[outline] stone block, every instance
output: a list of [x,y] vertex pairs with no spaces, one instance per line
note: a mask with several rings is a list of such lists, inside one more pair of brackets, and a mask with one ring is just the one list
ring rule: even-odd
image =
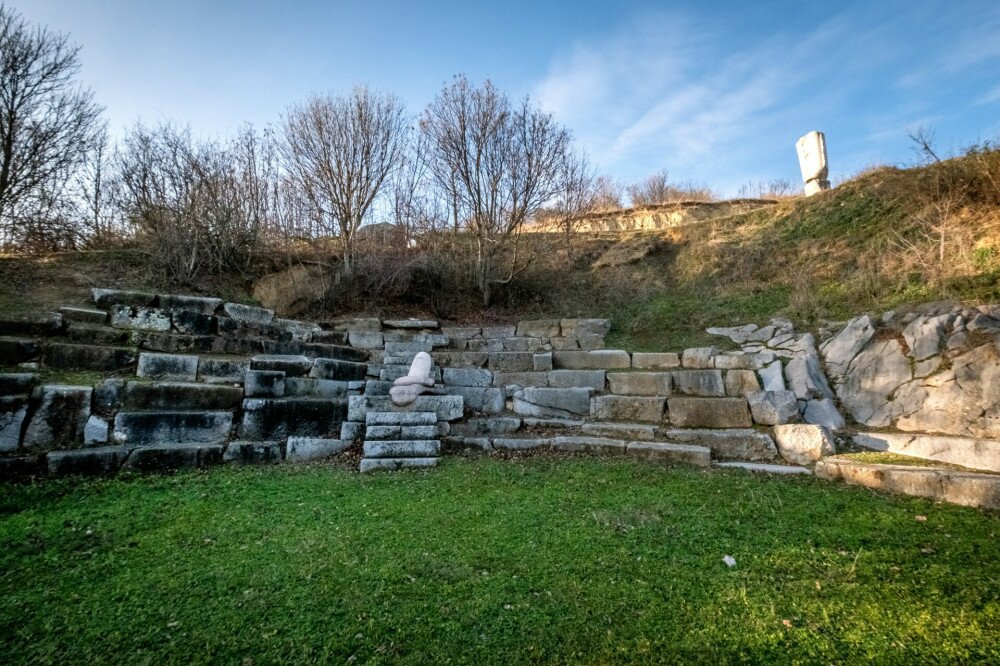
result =
[[788,462],[797,465],[809,465],[821,458],[835,453],[834,441],[831,433],[826,427],[808,424],[782,424],[774,426],[774,436],[779,453]]
[[322,330],[320,326],[313,322],[308,322],[290,319],[276,318],[272,320],[271,325],[289,334],[291,340],[304,341],[310,339],[313,333]]
[[161,294],[158,298],[158,304],[161,309],[168,310],[181,310],[188,311],[205,315],[213,315],[219,307],[223,303],[222,299],[216,298],[185,295],[165,294]]
[[538,320],[529,320],[519,322],[516,329],[516,335],[522,337],[550,338],[560,336],[560,320],[556,319],[542,319]]
[[290,462],[304,462],[321,459],[339,454],[351,446],[352,440],[347,441],[338,439],[307,437],[288,437],[286,452],[286,460]]
[[715,367],[715,358],[719,353],[717,348],[713,347],[707,347],[703,348],[692,348],[684,350],[681,360],[683,368],[700,369],[707,369]]
[[832,398],[833,395],[820,365],[818,356],[814,353],[801,353],[796,355],[785,365],[785,377],[789,389],[795,392],[798,399],[808,400],[815,399]]
[[77,323],[97,325],[103,325],[107,323],[108,318],[108,314],[105,310],[73,307],[61,307],[58,311],[64,323]]
[[347,407],[345,399],[321,399],[297,397],[287,398],[248,398],[243,401],[243,416],[239,431],[240,438],[256,440],[275,439],[283,439],[287,437],[317,437],[321,438],[339,434],[341,423],[345,420]]
[[353,443],[363,440],[365,435],[365,424],[358,422],[345,421],[341,424],[340,439],[346,442]]
[[793,392],[785,390],[779,391],[761,391],[748,393],[746,397],[750,408],[753,420],[757,425],[772,425],[785,424],[798,420],[799,416],[798,404]]
[[37,358],[40,352],[40,346],[34,340],[12,337],[0,337],[0,358],[6,364],[15,364],[31,360]]
[[231,384],[242,384],[250,365],[249,361],[225,359],[201,358],[198,365],[197,376],[199,381],[208,383]]
[[432,352],[431,356],[435,364],[442,367],[482,367],[486,366],[490,358],[490,354],[486,352]]
[[598,420],[660,422],[663,418],[665,399],[661,397],[641,397],[617,395],[595,396],[591,402],[590,417]]
[[143,378],[194,382],[197,376],[199,361],[198,356],[188,355],[177,355],[142,352],[139,357],[137,376]]
[[144,331],[165,332],[171,330],[171,319],[169,311],[165,311],[155,308],[133,307],[121,305],[113,308],[110,313],[110,323],[112,327],[131,330]]
[[348,341],[351,346],[361,349],[376,349],[383,348],[384,344],[383,334],[379,331],[370,331],[350,330],[348,333]]
[[546,447],[550,445],[550,440],[543,438],[493,438],[492,445],[495,450],[506,451],[522,451]]
[[283,371],[271,370],[248,370],[245,376],[244,387],[244,393],[246,397],[282,397],[285,393],[285,374]]
[[503,412],[506,406],[506,395],[503,389],[499,388],[453,386],[448,388],[449,394],[458,395],[463,397],[465,405],[474,411],[484,414],[495,414]]
[[490,370],[501,373],[524,372],[535,371],[534,358],[535,354],[528,352],[494,352],[489,354],[488,366]]
[[565,337],[572,337],[579,338],[589,335],[594,335],[602,338],[610,332],[611,324],[609,320],[605,319],[562,319],[560,323],[561,335]]
[[570,418],[574,416],[587,416],[590,412],[590,398],[593,392],[590,388],[551,388],[529,387],[516,392],[513,397],[513,404],[514,412],[523,415],[539,417],[559,417]]
[[276,463],[281,461],[282,455],[280,442],[274,441],[257,441],[233,440],[226,448],[223,454],[223,461],[245,464],[259,464]]
[[542,372],[522,372],[518,373],[494,373],[493,385],[500,388],[513,386],[518,388],[533,387],[544,387],[548,385],[548,379],[546,373]]
[[761,386],[756,374],[753,370],[738,369],[736,370],[726,370],[724,379],[725,395],[733,397],[746,397],[749,393],[761,391]]
[[547,430],[554,429],[580,429],[585,423],[583,420],[574,418],[553,418],[525,417],[521,419],[523,428],[528,429],[543,429]]
[[594,350],[601,350],[605,348],[604,336],[592,335],[582,335],[577,338],[578,345],[581,350],[591,351]]
[[[504,351],[518,351],[520,352],[529,351],[529,342],[529,338],[514,337],[516,338],[508,338],[502,340],[502,346]],[[530,340],[538,340],[538,338],[531,338]],[[536,348],[541,345],[537,345]]]
[[718,369],[727,370],[752,370],[756,369],[756,364],[754,360],[757,354],[720,354],[714,358],[714,367]]
[[171,353],[240,354],[254,353],[263,349],[263,341],[257,340],[229,340],[216,336],[200,336],[153,333],[140,333],[135,336],[137,344],[141,349],[154,352]]
[[336,344],[311,342],[306,342],[302,344],[302,352],[306,357],[317,359],[321,358],[355,362],[366,362],[369,353],[365,350],[356,349],[352,347]]
[[478,327],[452,327],[442,326],[440,332],[451,340],[467,340],[480,335],[482,329]]
[[327,322],[328,327],[335,331],[347,332],[351,330],[365,332],[376,332],[381,331],[381,320],[377,318],[342,317]]
[[656,370],[663,370],[679,368],[681,364],[678,354],[674,353],[660,353],[634,352],[632,355],[632,367],[637,369]]
[[483,326],[481,334],[484,339],[509,338],[516,335],[516,326],[510,325],[504,325],[500,326]]
[[136,362],[136,353],[130,349],[124,348],[76,344],[59,343],[48,345],[45,350],[45,364],[49,367],[87,370],[104,371],[120,370],[134,366]]
[[58,334],[62,328],[63,324],[61,315],[56,313],[14,314],[0,313],[0,332],[9,335],[44,336]]
[[239,408],[243,398],[243,392],[240,388],[224,385],[187,382],[139,382],[131,381],[126,384],[123,399],[126,411],[154,410],[177,410],[190,411],[213,410],[233,410]]
[[0,396],[0,452],[13,452],[19,447],[23,424],[27,414],[28,402],[27,396]]
[[342,346],[349,345],[349,334],[345,331],[334,331],[324,330],[316,331],[314,330],[311,335],[311,341],[315,343],[322,343],[340,345]]
[[846,425],[845,419],[840,413],[832,399],[826,398],[819,400],[811,400],[806,403],[806,408],[802,415],[805,422],[817,425],[822,425],[830,429],[835,432],[842,430]]
[[681,370],[672,372],[672,392],[677,395],[701,397],[725,397],[725,386],[722,371],[713,369],[704,369],[702,370]]
[[13,395],[29,395],[38,379],[38,375],[34,373],[0,373],[0,396]]
[[117,472],[131,452],[130,447],[114,446],[110,446],[66,451],[51,451],[46,456],[46,462],[48,473],[55,476],[76,475],[105,475]]
[[452,434],[458,436],[488,436],[505,435],[518,431],[521,426],[521,419],[516,417],[483,417],[479,418],[471,418],[454,424],[451,429]]
[[406,319],[387,319],[382,322],[386,328],[393,328],[411,330],[418,329],[435,329],[439,328],[439,322],[435,320],[411,318]]
[[156,472],[167,471],[185,468],[199,468],[222,463],[224,446],[222,444],[186,443],[162,443],[138,447],[134,449],[125,461],[123,467],[144,472]]
[[852,437],[854,444],[871,450],[882,451],[981,470],[1000,473],[1000,441],[994,440],[926,434],[898,433],[858,433]]
[[558,351],[575,351],[580,349],[579,340],[574,337],[555,337],[548,340],[553,350]]
[[670,395],[671,383],[671,374],[667,372],[610,372],[607,374],[608,384],[611,392],[618,395],[647,396],[657,396],[664,397]]
[[588,422],[581,425],[581,432],[586,435],[597,437],[609,437],[615,439],[650,441],[656,439],[656,427],[651,425],[632,423],[612,423]]
[[365,414],[364,420],[367,427],[390,426],[399,427],[436,426],[438,419],[437,413],[431,412],[410,412],[384,411],[370,411]]
[[270,309],[241,304],[231,303],[225,303],[223,306],[223,312],[229,317],[237,321],[261,325],[267,325],[271,323],[275,315],[274,311]]
[[178,442],[214,444],[223,442],[229,439],[233,422],[233,413],[228,411],[146,411],[142,412],[120,412],[115,416],[112,440],[116,443],[137,446],[166,444]]
[[44,449],[57,448],[68,448],[82,440],[84,429],[90,415],[92,391],[91,387],[61,385],[42,385],[35,389],[32,396],[33,411],[23,437],[23,447]]
[[440,435],[437,425],[428,425],[406,426],[382,425],[384,426],[371,426],[366,428],[364,435],[365,440],[428,440],[435,439]]
[[759,370],[759,374],[763,384],[763,389],[767,391],[782,391],[786,390],[786,386],[783,374],[783,367],[780,360],[774,361],[766,365]]
[[687,464],[704,467],[711,466],[711,449],[702,446],[662,442],[640,441],[629,441],[626,445],[626,454],[633,457],[665,462]]
[[94,446],[108,443],[110,438],[110,423],[106,418],[92,414],[88,419],[84,428],[84,446]]
[[254,356],[250,362],[250,368],[256,370],[283,371],[288,376],[302,376],[309,372],[314,366],[314,360],[302,355],[266,354]]
[[69,323],[65,331],[65,337],[68,342],[101,345],[130,345],[135,334],[129,330],[116,329],[101,325],[78,323]]
[[548,386],[554,388],[591,388],[598,391],[603,391],[605,387],[607,372],[603,370],[552,370],[545,375]]
[[711,430],[688,429],[662,432],[665,441],[706,447],[710,449],[714,458],[721,460],[771,461],[777,457],[777,450],[771,437],[766,434],[749,429]]
[[363,454],[365,458],[426,458],[439,456],[441,446],[439,441],[435,439],[427,440],[365,440],[363,447]]
[[435,396],[431,395],[421,395],[412,403],[404,407],[395,406],[388,396],[348,396],[348,421],[364,421],[366,412],[430,412],[436,414],[437,421],[453,421],[462,417],[464,412],[464,401],[462,396],[454,395]]
[[360,461],[360,473],[368,473],[380,471],[399,471],[405,469],[420,469],[433,467],[437,465],[439,458],[435,457],[428,458],[365,458]]
[[105,415],[110,415],[120,408],[123,400],[126,383],[124,379],[116,378],[110,378],[101,381],[94,387],[92,397],[92,410]]
[[668,399],[668,411],[670,423],[676,426],[684,427],[731,428],[746,428],[752,426],[752,420],[746,399],[740,398],[721,398],[680,397]]
[[734,461],[730,462],[722,462],[716,463],[716,466],[721,468],[742,469],[749,472],[760,473],[786,475],[811,475],[813,471],[806,467],[779,464],[755,463]]
[[186,310],[171,310],[170,313],[173,329],[183,334],[202,335],[211,335],[215,333],[216,329],[216,320],[214,316],[199,313]]
[[558,436],[551,439],[550,445],[555,449],[564,452],[579,452],[599,454],[625,454],[626,441],[597,437],[575,436]]
[[553,357],[551,352],[542,352],[533,354],[533,370],[536,371],[546,371],[545,372],[553,370]]
[[445,368],[443,374],[443,383],[447,386],[486,387],[492,386],[494,377],[494,374],[489,370],[478,368]]
[[346,397],[350,388],[351,382],[332,380],[305,378],[294,377],[290,378],[286,377],[284,381],[284,395],[290,396],[339,398]]
[[631,367],[631,358],[627,352],[622,350],[596,350],[592,351],[561,351],[553,352],[553,367],[560,369],[623,369]]
[[145,292],[100,288],[92,288],[92,297],[95,304],[99,307],[107,309],[117,305],[123,305],[139,307],[151,306],[154,302],[156,298],[155,294]]

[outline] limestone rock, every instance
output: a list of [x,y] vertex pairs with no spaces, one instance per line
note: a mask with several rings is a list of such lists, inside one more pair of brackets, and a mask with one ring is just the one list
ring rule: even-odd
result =
[[581,427],[581,431],[586,435],[598,437],[609,437],[615,439],[619,439],[643,441],[653,441],[656,436],[656,426],[647,424],[627,423],[586,422]]
[[632,363],[630,355],[624,350],[594,350],[592,351],[558,351],[553,353],[553,367],[561,369],[603,369],[608,370],[629,368]]
[[493,373],[489,370],[478,368],[445,368],[443,374],[443,383],[447,386],[486,387],[492,386],[494,377]]
[[412,403],[403,408],[398,407],[393,404],[389,396],[348,396],[348,421],[364,421],[368,412],[428,412],[436,414],[437,421],[453,421],[462,417],[464,410],[464,402],[462,397],[457,395],[447,395],[437,396],[421,395]]
[[676,397],[668,399],[668,414],[670,423],[676,426],[697,428],[701,427],[716,428],[746,428],[752,425],[751,415],[746,400],[742,398],[720,398]]
[[920,315],[907,325],[902,334],[909,348],[911,356],[918,361],[931,357],[939,353],[944,335],[954,316],[949,314],[934,316]]
[[95,415],[90,415],[84,427],[84,446],[91,446],[101,444],[105,444],[109,441],[110,433],[110,424],[108,420],[102,417]]
[[681,360],[683,368],[700,369],[705,369],[714,368],[714,359],[719,353],[717,348],[713,347],[705,348],[692,348],[684,350]]
[[786,385],[784,379],[782,361],[777,360],[761,368],[759,374],[763,384],[763,389],[769,391],[781,391],[786,390]]
[[148,379],[158,379],[180,381],[196,381],[199,361],[198,356],[165,354],[142,352],[139,357],[137,376]]
[[87,421],[90,415],[92,391],[91,387],[60,385],[43,385],[35,389],[32,399],[36,406],[24,434],[23,443],[24,448],[68,448],[82,438]]
[[544,319],[542,320],[532,320],[519,322],[516,331],[516,335],[522,337],[552,338],[560,336],[561,327],[559,319]]
[[846,372],[851,361],[872,338],[875,333],[875,325],[869,314],[852,319],[840,332],[822,344],[820,350],[826,363],[831,376],[836,379],[842,376]]
[[742,344],[748,341],[751,337],[758,329],[757,324],[748,324],[743,326],[723,328],[718,327],[706,329],[706,332],[712,335],[719,335],[727,337],[737,344]]
[[777,458],[777,451],[771,436],[751,429],[705,430],[691,429],[689,430],[668,430],[662,434],[668,442],[702,446],[710,449],[715,459],[722,460],[736,460],[769,461]]
[[890,339],[873,343],[854,358],[838,389],[838,395],[845,408],[857,422],[871,426],[882,427],[890,425],[898,414],[898,407],[890,405],[889,397],[904,383],[912,379],[911,363],[904,354],[898,341]]
[[620,395],[649,396],[670,396],[671,372],[612,372],[607,374],[608,384],[612,393]]
[[708,467],[711,463],[711,450],[703,446],[645,441],[631,441],[626,444],[626,454],[635,457],[666,462],[688,464],[704,467]]
[[845,419],[840,413],[833,400],[829,398],[818,400],[811,400],[807,402],[803,415],[803,420],[808,423],[823,426],[834,432],[842,430],[846,425]]
[[599,420],[652,422],[660,422],[663,416],[665,401],[663,397],[642,397],[618,395],[595,396],[591,402],[590,414],[592,418]]
[[725,372],[724,386],[726,396],[744,397],[749,393],[760,391],[761,387],[756,374],[753,370],[729,370]]
[[773,425],[789,423],[799,419],[797,400],[793,392],[787,390],[775,391],[765,391],[747,393],[747,399],[754,422],[760,425]]
[[110,315],[110,322],[112,327],[140,331],[157,331],[162,332],[171,330],[171,318],[169,312],[154,308],[122,306],[115,306]]
[[785,377],[787,381],[788,388],[796,394],[797,398],[805,400],[827,398],[832,397],[832,392],[820,365],[818,356],[813,352],[797,353],[785,367]]
[[703,397],[725,397],[725,387],[722,372],[716,369],[706,370],[681,370],[672,372],[672,389],[675,394]]
[[790,463],[798,465],[808,465],[824,457],[835,453],[834,441],[831,433],[825,426],[806,424],[783,424],[774,426],[775,440],[781,456]]
[[266,325],[271,323],[276,313],[271,309],[233,303],[224,303],[223,310],[227,316],[238,321],[261,325]]
[[598,336],[602,338],[610,332],[611,324],[609,320],[605,319],[562,319],[560,323],[561,335],[565,337],[580,338],[585,338],[585,336]]
[[338,439],[307,437],[289,437],[287,443],[286,460],[293,462],[305,462],[324,458],[338,454],[350,446],[351,442]]
[[515,413],[528,416],[541,417],[558,417],[569,418],[589,415],[592,389],[586,388],[543,388],[529,387],[515,393],[513,397],[513,408]]
[[661,370],[679,368],[681,364],[679,356],[675,353],[660,353],[634,352],[632,355],[632,367],[637,369],[656,370]]
[[22,425],[27,414],[28,400],[25,396],[1,396],[0,401],[0,452],[11,452],[16,451],[20,443]]
[[552,370],[544,375],[545,383],[551,388],[572,388],[577,387],[588,388],[603,391],[605,387],[607,372],[603,370]]
[[1000,472],[1000,441],[933,435],[893,433],[858,433],[852,437],[854,444],[873,450],[883,451],[993,472]]

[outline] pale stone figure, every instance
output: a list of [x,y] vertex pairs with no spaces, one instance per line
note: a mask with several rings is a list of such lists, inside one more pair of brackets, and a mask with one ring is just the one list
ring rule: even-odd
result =
[[830,189],[830,183],[828,179],[828,167],[825,135],[817,131],[811,131],[796,142],[796,147],[802,176],[804,183],[804,191],[806,196],[810,196],[821,191]]
[[398,406],[404,406],[412,403],[420,395],[426,392],[434,386],[434,379],[430,376],[432,360],[429,354],[425,352],[418,352],[415,356],[407,375],[396,379],[393,386],[390,390],[390,396],[394,404]]

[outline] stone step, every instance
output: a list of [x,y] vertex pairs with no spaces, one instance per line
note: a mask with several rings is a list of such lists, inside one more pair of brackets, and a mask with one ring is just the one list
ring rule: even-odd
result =
[[656,437],[657,427],[649,424],[633,423],[624,423],[586,422],[579,427],[583,435],[645,441],[653,441]]
[[365,440],[363,447],[364,458],[426,458],[440,456],[441,442],[435,439],[419,440]]
[[250,367],[254,370],[284,371],[287,376],[305,376],[313,368],[314,360],[302,355],[274,354],[262,354],[254,356],[251,360]]
[[363,458],[360,462],[360,473],[366,473],[380,471],[396,471],[404,469],[414,469],[435,467],[440,459],[436,457],[429,457],[427,458]]
[[373,411],[367,412],[364,416],[364,421],[367,427],[378,426],[425,426],[436,425],[438,421],[438,414],[432,411],[423,412],[417,411],[408,412],[404,411]]
[[134,367],[138,356],[132,349],[120,347],[62,343],[52,343],[45,348],[43,360],[46,366],[54,368],[105,371],[115,371]]
[[74,323],[96,325],[104,325],[108,320],[108,313],[104,310],[100,309],[84,308],[68,306],[64,306],[59,308],[58,312],[62,317],[64,324]]
[[453,421],[462,417],[464,412],[464,402],[461,396],[450,395],[440,396],[421,395],[417,397],[415,401],[405,407],[396,407],[388,396],[348,396],[348,421],[365,421],[367,412],[373,411],[380,412],[432,412],[436,414],[439,421]]
[[156,300],[156,295],[152,293],[136,291],[102,288],[92,288],[92,299],[98,307],[106,309],[116,305],[143,306],[151,306]]
[[62,451],[50,451],[45,457],[48,474],[61,476],[68,475],[101,475],[112,474],[118,471],[129,456],[134,447],[122,446],[108,446]]
[[599,437],[575,436],[557,436],[550,439],[550,446],[557,451],[570,452],[582,452],[602,454],[615,454],[620,455],[626,453],[626,441]]
[[241,439],[256,440],[281,439],[288,437],[337,437],[347,414],[347,400],[339,398],[284,397],[286,398],[248,398],[243,401],[243,415],[238,434]]
[[[233,424],[233,413],[229,411],[150,411],[136,412],[120,411],[114,418],[113,437],[115,442],[134,446],[168,444],[180,442],[196,444],[216,444],[229,440]],[[265,439],[263,436],[254,439]]]
[[[410,365],[383,365],[379,372],[379,380],[385,382],[392,382],[399,378],[407,375],[410,369]],[[442,369],[437,367],[431,367],[430,377],[434,379],[435,383],[442,383]]]
[[194,382],[197,377],[200,357],[192,355],[184,355],[143,352],[139,354],[136,374],[139,378]]
[[25,395],[29,395],[38,380],[38,375],[33,373],[0,373],[0,396]]
[[735,461],[730,462],[719,462],[713,463],[715,467],[743,469],[752,472],[786,475],[812,475],[813,471],[806,467],[791,465],[783,465]]
[[968,506],[1000,510],[1000,475],[969,472],[941,468],[865,463],[833,458],[825,458],[816,464],[815,473],[819,478],[843,481],[847,483],[890,492],[923,497]]
[[857,433],[851,438],[854,444],[868,449],[893,453],[985,471],[1000,472],[1000,441],[996,440],[978,439],[920,433],[868,433]]
[[416,425],[412,426],[380,425],[367,426],[364,436],[366,440],[423,440],[436,439],[440,434],[437,424],[433,425]]
[[774,441],[768,434],[751,429],[671,429],[660,432],[660,437],[667,442],[700,446],[706,447],[711,450],[714,459],[721,460],[767,462],[776,459],[778,454]]
[[219,464],[223,461],[224,446],[220,444],[190,443],[163,443],[149,446],[141,446],[134,449],[125,460],[123,467],[139,471],[148,472],[168,471],[185,468],[196,468]]
[[367,371],[367,363],[317,357],[309,373],[310,378],[344,381],[359,381],[365,379]]
[[630,422],[635,421],[655,423],[662,423],[666,401],[664,397],[643,397],[620,395],[594,396],[590,404],[590,416],[596,420],[609,421],[623,421]]
[[450,434],[461,437],[488,437],[508,435],[521,429],[523,420],[519,417],[496,416],[492,417],[480,417],[467,419],[453,425]]
[[666,442],[633,441],[627,443],[626,454],[633,457],[676,463],[680,463],[706,467],[711,464],[711,452],[707,447]]
[[279,441],[258,441],[234,440],[229,443],[223,455],[223,461],[245,464],[259,464],[276,463],[282,460],[282,448]]
[[287,443],[286,460],[293,462],[304,462],[322,459],[338,454],[350,447],[353,442],[348,440],[308,437],[289,437]]
[[124,408],[128,411],[157,410],[234,410],[240,407],[243,399],[243,390],[237,387],[223,385],[185,382],[143,382],[131,381],[126,384],[123,398]]
[[41,346],[33,339],[20,337],[2,336],[0,339],[0,358],[4,364],[10,364],[10,365],[33,360],[38,358],[41,352]]
[[63,324],[61,315],[54,313],[43,313],[41,314],[7,315],[7,314],[0,315],[0,334],[10,336],[26,336],[33,337],[55,335],[61,331]]
[[75,322],[69,324],[64,332],[67,340],[76,343],[99,345],[128,345],[132,339],[132,333],[128,331],[114,328],[107,326],[88,323],[79,323]]
[[311,342],[303,343],[303,349],[302,354],[308,357],[331,359],[361,363],[367,362],[368,356],[368,352],[350,347],[334,344]]

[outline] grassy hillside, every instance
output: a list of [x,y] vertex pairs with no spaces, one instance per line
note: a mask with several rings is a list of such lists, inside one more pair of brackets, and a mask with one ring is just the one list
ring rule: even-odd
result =
[[[1000,151],[985,150],[926,167],[875,170],[813,197],[783,200],[754,210],[663,231],[578,233],[568,260],[559,234],[528,234],[527,243],[539,248],[539,259],[510,286],[501,304],[484,310],[471,290],[455,287],[437,274],[427,275],[416,258],[411,282],[391,292],[347,299],[345,286],[302,316],[320,319],[351,309],[373,314],[431,315],[446,320],[504,322],[536,316],[606,316],[615,322],[610,343],[636,349],[675,349],[707,341],[703,328],[784,316],[804,325],[941,299],[979,302],[1000,300]],[[85,302],[91,286],[157,289],[175,288],[151,268],[144,254],[136,249],[39,257],[0,257],[0,311],[51,309],[61,304]],[[219,295],[232,300],[251,301],[249,277],[222,275],[183,291]],[[261,261],[258,273],[266,272],[273,263]]]

